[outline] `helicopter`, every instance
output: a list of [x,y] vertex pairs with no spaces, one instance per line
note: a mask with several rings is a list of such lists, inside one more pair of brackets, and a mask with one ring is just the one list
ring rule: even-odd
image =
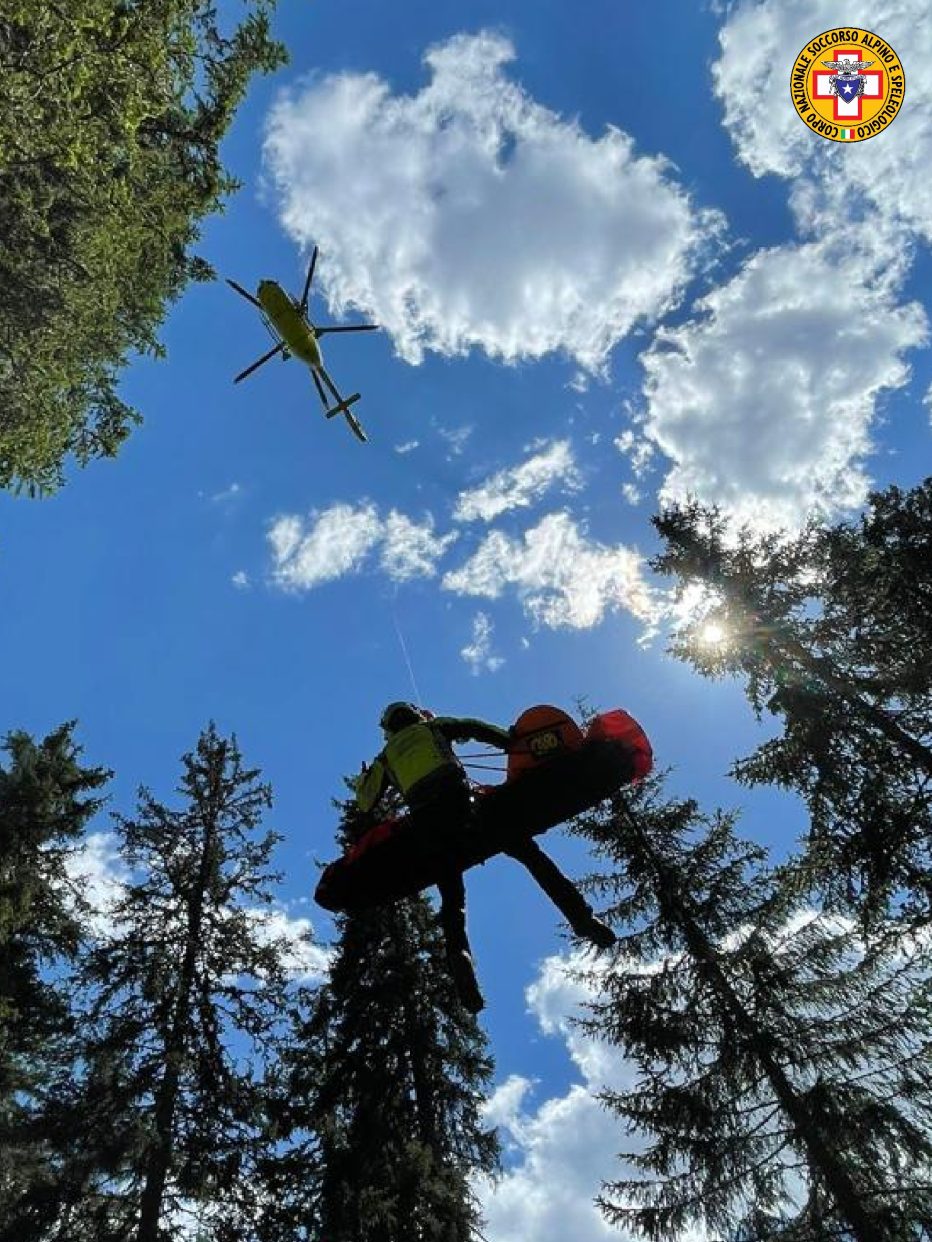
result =
[[[327,418],[342,414],[354,435],[364,443],[367,439],[366,434],[350,408],[362,395],[357,392],[344,400],[324,367],[318,340],[324,334],[378,330],[379,325],[369,324],[318,327],[311,323],[307,314],[309,294],[319,250],[315,244],[311,257],[305,284],[300,302],[285,291],[275,280],[261,280],[255,297],[234,280],[228,278],[227,282],[234,290],[258,309],[269,332],[278,341],[274,347],[235,377],[234,383],[239,383],[277,354],[287,361],[293,354],[308,366]],[[337,403],[330,408],[325,386]]]

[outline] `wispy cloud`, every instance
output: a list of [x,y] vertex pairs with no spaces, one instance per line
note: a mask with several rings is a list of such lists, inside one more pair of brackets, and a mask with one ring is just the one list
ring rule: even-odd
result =
[[503,658],[492,653],[492,643],[493,625],[487,614],[480,611],[474,616],[472,624],[472,637],[470,642],[459,652],[475,676],[483,671],[496,672],[505,662]]
[[631,139],[614,127],[596,137],[537,102],[506,73],[516,51],[506,37],[488,31],[457,35],[429,49],[424,58],[432,80],[414,95],[400,95],[374,73],[333,74],[280,97],[268,116],[264,154],[279,195],[281,220],[292,237],[306,246],[318,240],[327,260],[322,269],[323,286],[336,309],[350,304],[367,309],[392,334],[403,357],[417,363],[427,350],[460,355],[474,346],[508,361],[565,350],[586,370],[601,368],[613,344],[639,320],[652,320],[674,304],[719,219],[695,209],[665,160],[635,154]]
[[457,537],[455,532],[438,536],[429,513],[420,523],[393,509],[383,519],[375,505],[364,502],[355,507],[345,503],[338,503],[323,511],[312,511],[307,518],[292,514],[279,516],[270,526],[267,537],[272,551],[272,581],[284,590],[299,592],[310,590],[326,582],[361,571],[377,550],[381,568],[392,581],[406,581],[415,577],[431,577],[437,572],[437,562]]
[[395,509],[388,513],[383,526],[380,565],[387,576],[395,581],[406,581],[416,577],[431,577],[437,573],[437,563],[449,546],[459,537],[455,531],[441,536],[435,532],[433,520],[429,516],[419,524]]
[[474,425],[464,425],[456,428],[447,428],[439,425],[437,429],[442,439],[446,442],[450,458],[457,457],[461,455],[474,431]]
[[459,493],[453,513],[454,519],[461,522],[480,520],[488,522],[508,510],[528,506],[556,483],[562,483],[567,490],[577,490],[581,484],[569,440],[559,440],[532,456],[519,465],[499,471],[479,486]]
[[239,498],[242,494],[243,489],[238,482],[233,482],[227,487],[217,492],[210,495],[208,499],[214,504],[227,504]]

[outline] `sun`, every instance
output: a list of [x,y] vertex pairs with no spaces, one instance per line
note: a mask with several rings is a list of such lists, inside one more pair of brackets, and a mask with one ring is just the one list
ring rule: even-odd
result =
[[726,628],[722,624],[713,621],[703,625],[698,634],[699,641],[705,646],[722,646],[726,641],[728,636]]

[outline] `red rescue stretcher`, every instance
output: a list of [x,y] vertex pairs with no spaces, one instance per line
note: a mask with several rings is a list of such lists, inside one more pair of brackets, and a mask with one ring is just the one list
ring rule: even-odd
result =
[[424,811],[385,821],[370,828],[339,859],[324,867],[314,898],[323,908],[335,912],[357,911],[413,895],[436,883],[441,873],[452,866],[464,871],[503,851],[511,840],[537,835],[594,806],[626,784],[642,779],[650,772],[653,760],[650,742],[637,720],[619,708],[593,717],[584,733],[568,714],[547,704],[525,710],[515,723],[505,782],[476,789],[474,810],[465,831],[454,834]]

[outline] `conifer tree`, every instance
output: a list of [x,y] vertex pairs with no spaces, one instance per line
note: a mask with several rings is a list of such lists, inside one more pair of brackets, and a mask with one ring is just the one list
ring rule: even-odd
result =
[[883,918],[896,903],[901,917],[928,923],[932,914],[932,662],[932,484],[931,479],[907,494],[894,487],[873,496],[861,520],[832,527],[812,525],[795,537],[734,532],[716,511],[692,506],[670,510],[654,521],[667,546],[655,564],[684,590],[700,588],[705,600],[700,617],[691,617],[674,642],[677,653],[707,675],[739,675],[756,713],[772,712],[781,719],[784,732],[735,766],[735,776],[747,783],[771,783],[799,791],[809,808],[808,862],[813,880],[837,900],[856,903],[867,917]]
[[730,815],[703,816],[693,802],[663,802],[657,780],[638,791],[616,795],[608,810],[583,817],[579,827],[610,866],[596,886],[611,903],[609,916],[624,932],[611,970],[588,975],[598,993],[584,1027],[622,1050],[638,1067],[632,1090],[605,1092],[605,1102],[635,1141],[627,1157],[638,1173],[606,1186],[601,1203],[608,1220],[647,1238],[671,1242],[696,1225],[733,1240],[771,1237],[804,1242],[907,1242],[932,1220],[932,1045],[929,941],[894,936],[860,940],[851,922],[806,910],[790,877],[766,870],[763,850],[737,838]]
[[48,1239],[94,1238],[95,1242],[153,1242],[185,1236],[184,1223],[195,1212],[202,1238],[214,1237],[221,1228],[224,1198],[234,1188],[261,1127],[261,1065],[284,1008],[283,945],[262,928],[272,898],[270,856],[277,836],[258,832],[271,795],[255,771],[244,768],[235,739],[224,739],[212,725],[201,734],[194,752],[183,756],[182,807],[173,810],[142,789],[136,817],[115,819],[123,859],[133,876],[112,913],[112,932],[89,953],[82,976],[91,994],[84,1051],[86,1070],[71,1111],[91,1134],[61,1174],[59,1212]]
[[[481,1106],[492,1069],[484,1038],[473,1016],[463,1008],[450,978],[437,919],[425,896],[337,918],[338,937],[327,981],[295,1017],[294,1033],[284,1061],[279,1126],[289,1145],[277,1160],[278,1183],[260,1235],[264,1242],[326,1239],[330,1242],[473,1242],[481,1223],[470,1181],[475,1174],[491,1174],[497,1168],[498,1150],[496,1135],[482,1124]],[[344,832],[354,833],[354,805],[344,806]]]
[[82,766],[71,723],[67,723],[38,743],[23,731],[10,734],[3,745],[10,762],[0,769],[0,1236],[29,1237],[29,1227],[45,1195],[53,1136],[48,1123],[54,1099],[69,1071],[73,1017],[62,975],[75,959],[82,937],[82,902],[69,883],[66,864],[85,827],[102,804],[97,794],[109,775],[102,769]]

